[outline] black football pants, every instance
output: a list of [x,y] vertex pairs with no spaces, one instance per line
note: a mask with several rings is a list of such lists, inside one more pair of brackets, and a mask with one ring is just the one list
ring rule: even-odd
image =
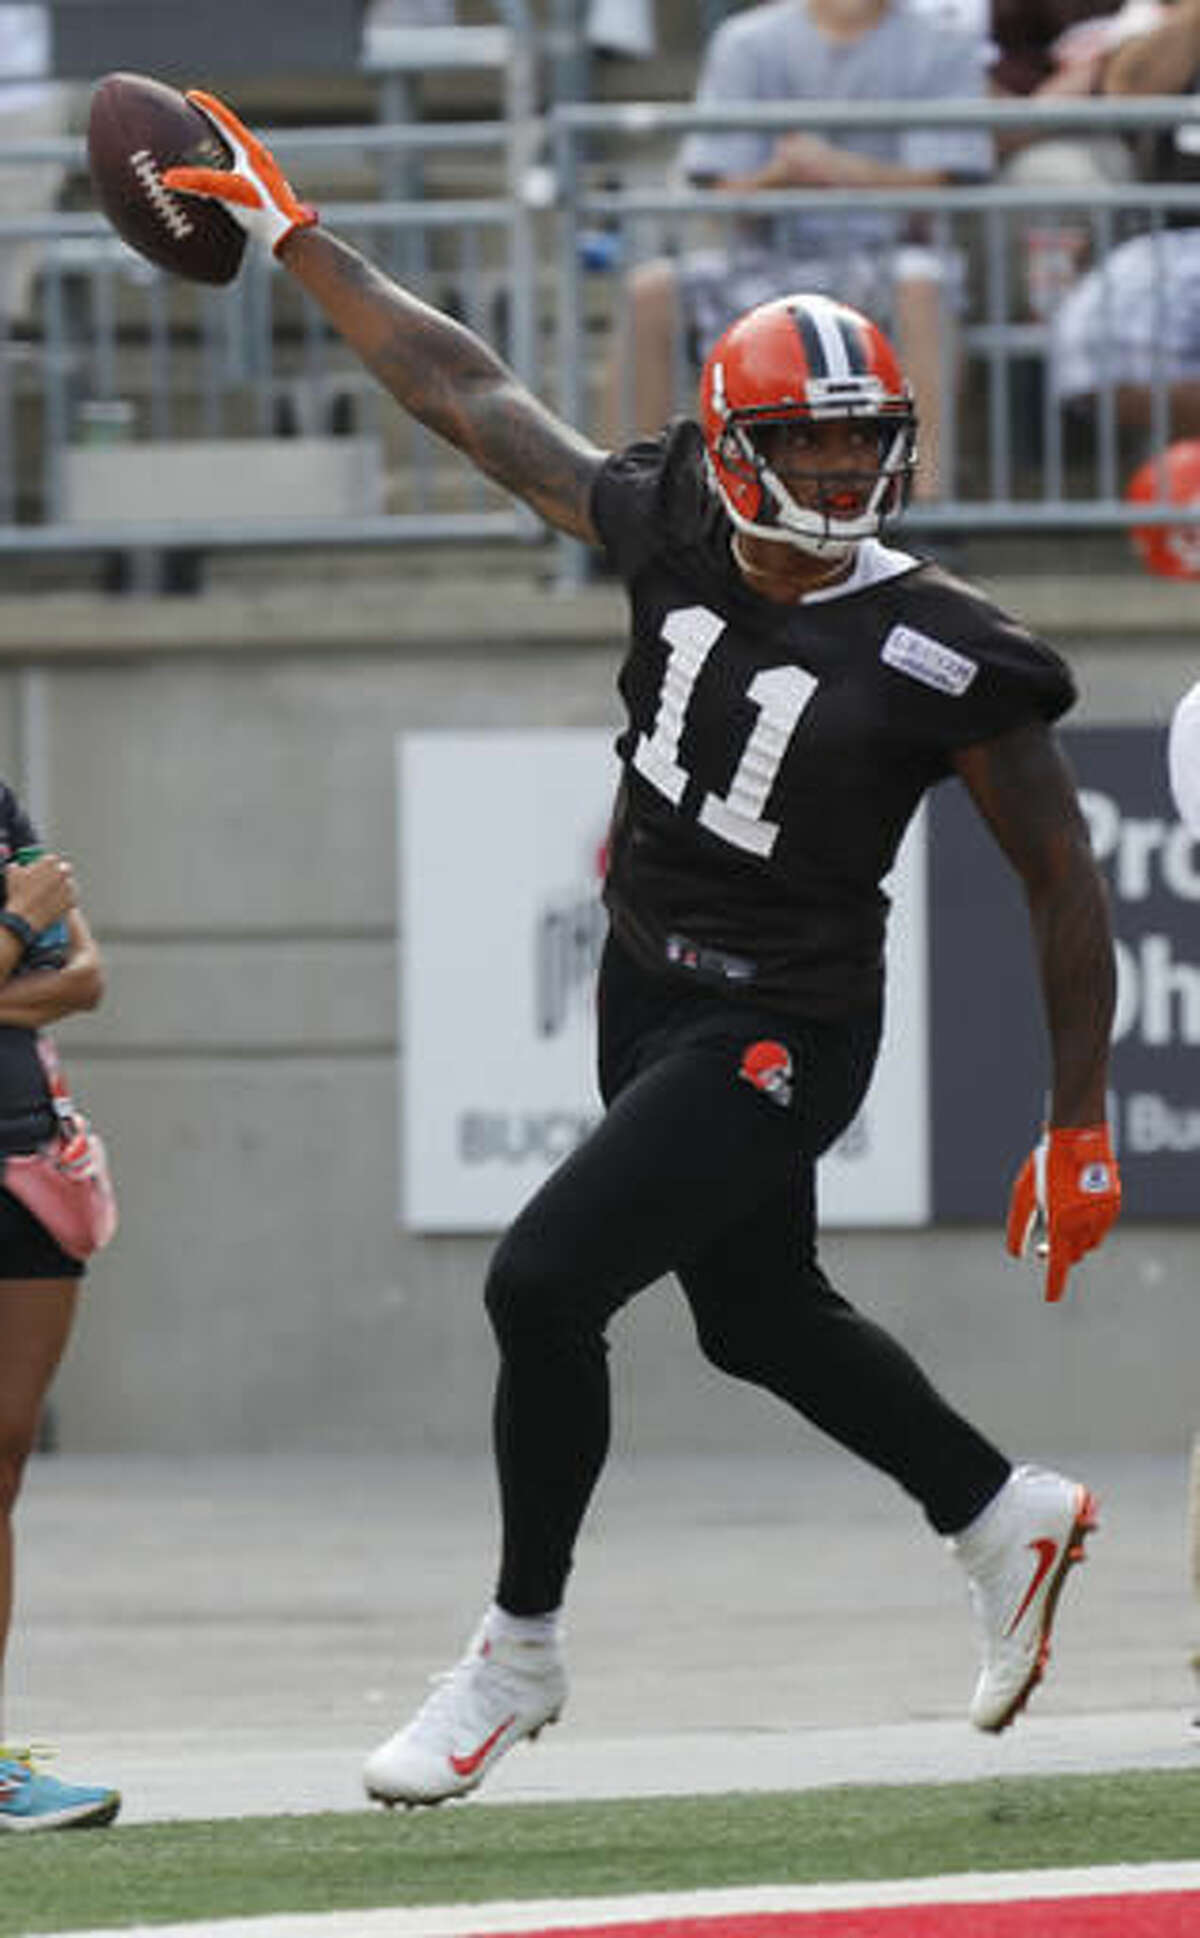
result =
[[[716,1367],[776,1394],[833,1439],[892,1476],[918,1501],[939,1533],[962,1528],[1005,1482],[1009,1462],[939,1396],[905,1349],[835,1292],[816,1262],[814,1162],[852,1119],[867,1088],[878,1044],[875,1013],[830,1023],[799,1022],[647,977],[610,941],[601,978],[600,1063],[607,1115],[521,1212],[494,1255],[485,1297],[502,1356],[493,1417],[504,1535],[496,1600],[512,1614],[534,1614],[557,1608],[563,1600],[575,1539],[608,1450],[611,1417],[605,1328],[623,1303],[667,1272],[676,1274],[690,1305],[702,1351]],[[764,1086],[752,1073],[765,1065],[777,1078]]]

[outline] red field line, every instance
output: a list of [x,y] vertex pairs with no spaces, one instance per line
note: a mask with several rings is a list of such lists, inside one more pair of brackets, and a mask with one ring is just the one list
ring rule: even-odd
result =
[[[832,1911],[757,1913],[653,1919],[585,1927],[562,1925],[527,1931],[521,1938],[1200,1938],[1200,1892],[1165,1892],[1066,1899],[1034,1898],[1007,1902],[900,1906]],[[475,1938],[501,1938],[500,1934],[480,1932]]]

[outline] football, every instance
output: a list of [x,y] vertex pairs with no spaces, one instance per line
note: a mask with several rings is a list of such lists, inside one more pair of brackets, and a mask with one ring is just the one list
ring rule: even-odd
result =
[[244,254],[246,235],[232,216],[216,204],[199,197],[178,195],[163,187],[162,174],[174,165],[228,167],[232,158],[227,145],[206,117],[174,88],[139,74],[119,72],[102,77],[92,93],[86,139],[91,177],[98,203],[122,239],[149,261],[181,277],[207,284],[226,284],[236,276]]

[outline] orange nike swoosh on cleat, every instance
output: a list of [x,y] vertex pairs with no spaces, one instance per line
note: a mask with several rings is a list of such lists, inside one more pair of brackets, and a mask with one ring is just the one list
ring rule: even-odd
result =
[[1025,1594],[1005,1633],[1009,1636],[1014,1632],[1056,1559],[1059,1551],[1059,1544],[1052,1539],[1043,1538],[1029,1543],[1030,1548],[1035,1551],[1038,1557],[1032,1578]]
[[464,1755],[451,1754],[448,1760],[455,1773],[461,1777],[471,1776],[478,1771],[490,1751],[515,1720],[515,1712],[497,1726],[489,1736],[473,1751]]

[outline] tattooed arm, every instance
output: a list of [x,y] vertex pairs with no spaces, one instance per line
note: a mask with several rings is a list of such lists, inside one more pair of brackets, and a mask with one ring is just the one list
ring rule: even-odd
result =
[[405,410],[464,453],[483,472],[530,505],[548,524],[592,544],[599,542],[589,509],[590,488],[606,454],[544,407],[479,336],[408,293],[346,244],[322,229],[306,228],[289,235],[279,252],[281,261],[371,372]]
[[956,757],[956,766],[981,815],[1022,880],[1029,907],[1051,1046],[1053,1071],[1049,1124],[1065,1128],[1104,1122],[1107,1061],[1115,994],[1114,956],[1105,884],[1094,861],[1072,778],[1052,732],[1039,722],[965,749]]
[[316,227],[316,212],[300,201],[271,152],[222,100],[194,89],[187,98],[212,123],[230,157],[230,167],[183,165],[169,168],[162,179],[168,190],[213,199],[260,245],[270,250],[318,305],[330,323],[400,405],[551,524],[592,544],[599,542],[589,509],[591,486],[606,454],[547,410],[478,336],[396,285],[347,244]]

